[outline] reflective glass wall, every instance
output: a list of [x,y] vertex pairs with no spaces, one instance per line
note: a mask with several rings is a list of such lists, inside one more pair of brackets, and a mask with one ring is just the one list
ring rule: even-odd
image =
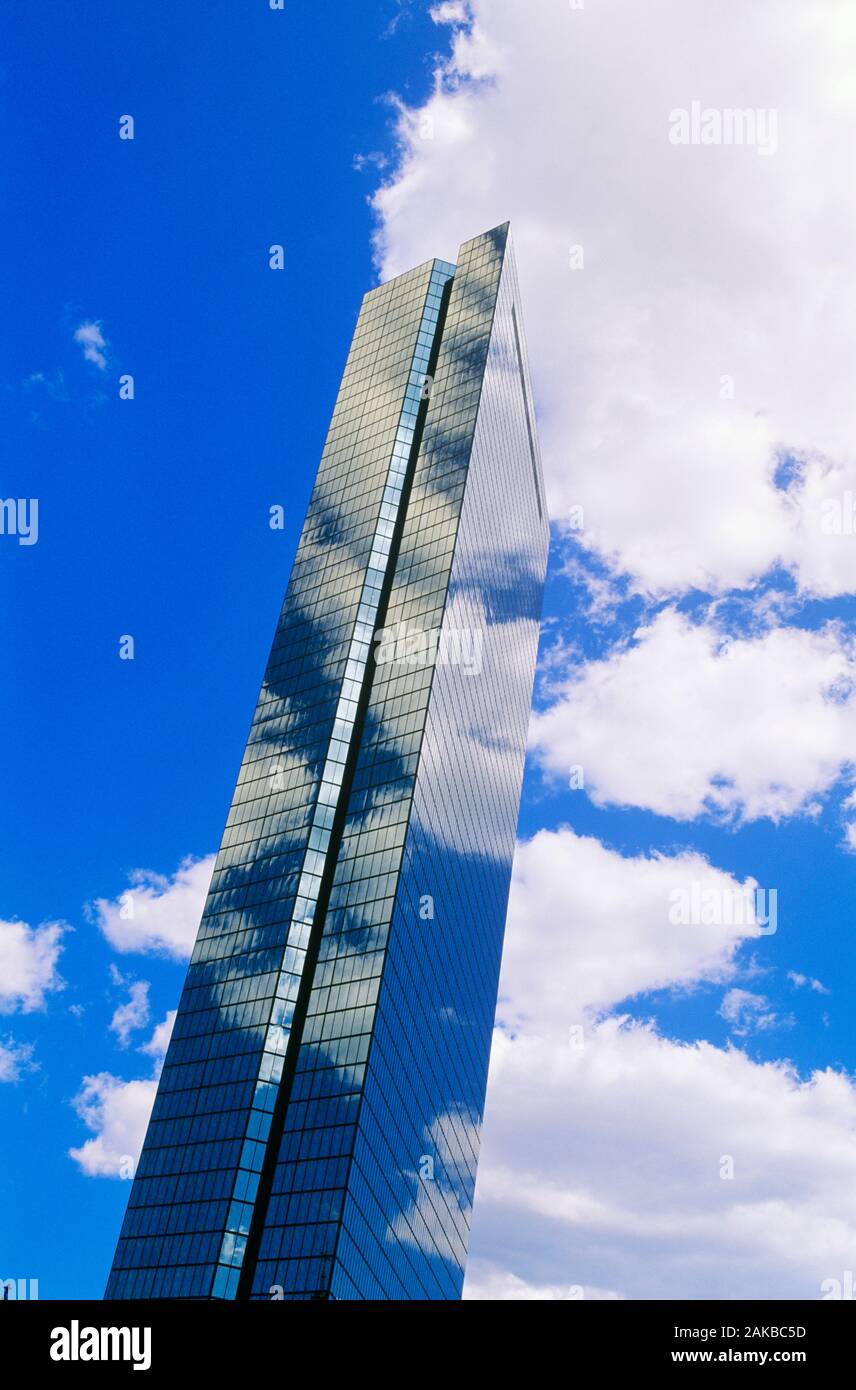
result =
[[236,1296],[294,1020],[332,824],[372,645],[380,593],[389,565],[390,537],[411,455],[424,381],[448,271],[431,262],[367,294],[361,310],[256,709],[107,1289],[108,1298]]

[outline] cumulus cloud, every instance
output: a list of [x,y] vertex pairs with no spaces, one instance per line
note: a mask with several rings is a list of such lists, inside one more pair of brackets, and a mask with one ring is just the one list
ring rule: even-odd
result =
[[0,1013],[29,1012],[45,1008],[47,993],[63,988],[63,983],[57,971],[57,962],[62,949],[61,940],[68,927],[62,923],[52,922],[34,928],[22,921],[0,921]]
[[86,1076],[73,1104],[80,1118],[95,1135],[80,1147],[70,1149],[70,1155],[88,1176],[128,1177],[133,1172],[140,1153],[157,1088],[157,1079],[124,1081],[108,1072]]
[[212,874],[215,856],[211,855],[199,860],[189,857],[183,860],[172,878],[149,870],[134,870],[130,876],[131,887],[114,900],[98,898],[92,906],[92,916],[107,939],[117,951],[165,955],[177,959],[185,959],[191,954]]
[[844,834],[842,846],[847,852],[856,852],[856,791],[854,791],[842,802],[842,810],[846,818],[844,825]]
[[103,371],[107,366],[107,344],[102,332],[100,323],[92,321],[85,321],[74,332],[74,339],[83,349],[84,358],[91,362]]
[[786,1063],[756,1063],[737,1048],[722,1049],[705,1042],[684,1045],[659,1036],[654,1027],[611,1017],[588,1030],[582,1049],[539,1036],[496,1034],[471,1251],[534,1284],[595,1286],[617,1290],[631,1298],[819,1298],[822,1281],[851,1268],[856,1229],[856,1201],[850,1176],[856,1156],[856,1087],[848,1076],[824,1069],[803,1081]]
[[726,992],[720,1005],[719,1014],[729,1025],[732,1033],[737,1036],[747,1036],[751,1033],[764,1031],[781,1026],[792,1026],[793,1018],[780,1019],[766,997],[741,988],[735,987]]
[[15,1042],[10,1036],[4,1040],[0,1040],[0,1083],[14,1083],[19,1080],[24,1071],[33,1069],[32,1057],[34,1050],[32,1045]]
[[774,1008],[740,985],[740,934],[733,929],[671,928],[660,906],[674,882],[693,876],[724,890],[741,886],[693,853],[625,859],[595,841],[566,830],[541,833],[517,850],[471,1243],[475,1296],[504,1297],[517,1280],[536,1289],[605,1289],[632,1298],[721,1298],[820,1297],[822,1280],[843,1275],[856,1239],[856,1200],[847,1176],[856,1157],[856,1085],[849,1075],[829,1069],[802,1078],[788,1062],[758,1063],[737,1046],[669,1040],[652,1023],[631,1019],[621,1009],[622,999],[665,987],[681,989],[727,979],[726,1010],[739,1025],[758,1027]]
[[142,980],[130,983],[128,1000],[115,1010],[109,1027],[117,1036],[120,1046],[124,1047],[128,1045],[132,1032],[144,1027],[148,1023],[150,1015],[149,998],[150,982]]
[[670,919],[674,893],[698,888],[725,898],[746,887],[693,851],[626,858],[591,837],[582,837],[565,827],[555,832],[543,830],[518,848],[509,910],[499,1014],[505,1026],[516,1029],[536,1023],[540,1032],[548,1028],[566,1039],[588,1011],[602,1011],[638,994],[664,988],[688,989],[700,980],[727,981],[734,975],[736,951],[742,942],[760,938],[757,922],[680,925]]
[[432,7],[430,13],[435,22],[439,24],[463,24],[470,18],[467,3],[463,0],[441,0],[441,2]]
[[[727,19],[703,0],[666,0],[654,10],[621,0],[574,10],[565,3],[522,5],[516,0],[469,0],[470,24],[461,4],[436,5],[434,19],[449,24],[450,55],[438,68],[434,90],[422,111],[401,110],[399,166],[376,195],[378,261],[385,277],[437,254],[453,259],[460,241],[509,218],[514,225],[552,515],[560,520],[576,505],[585,508],[585,542],[647,592],[744,587],[779,562],[792,570],[805,590],[827,596],[856,589],[853,539],[823,532],[823,503],[856,487],[854,372],[856,190],[838,177],[852,151],[856,97],[850,76],[856,59],[856,14],[837,0],[811,12],[788,0],[729,5]],[[777,150],[764,159],[749,145],[674,145],[669,120],[697,100],[706,108],[776,112]],[[785,486],[778,469],[791,461]]]
[[856,763],[856,648],[833,623],[819,632],[779,627],[757,637],[723,642],[721,634],[705,623],[696,624],[669,607],[636,633],[633,642],[572,671],[567,681],[554,683],[554,704],[534,719],[532,741],[541,764],[554,775],[567,777],[569,766],[582,765],[587,792],[599,804],[633,805],[683,820],[708,813],[727,818],[779,820],[809,810]]
[[822,984],[819,980],[807,976],[799,972],[793,971],[787,971],[787,979],[798,989],[808,986],[811,991],[826,995],[830,994],[831,991]]
[[595,1300],[612,1300],[622,1297],[612,1291],[597,1289],[592,1287],[540,1285],[530,1284],[489,1261],[475,1260],[468,1265],[466,1286],[463,1294],[465,1301],[568,1301],[584,1298],[588,1301]]
[[164,1019],[155,1029],[150,1039],[137,1050],[157,1058],[158,1062],[165,1056],[168,1047],[177,1013],[177,1009],[167,1013]]
[[151,1038],[139,1050],[155,1057],[153,1077],[127,1081],[107,1072],[86,1076],[73,1102],[77,1114],[94,1135],[79,1147],[70,1149],[69,1153],[86,1175],[125,1178],[132,1176],[140,1154],[157,1088],[157,1080],[176,1014],[172,1013],[155,1030]]

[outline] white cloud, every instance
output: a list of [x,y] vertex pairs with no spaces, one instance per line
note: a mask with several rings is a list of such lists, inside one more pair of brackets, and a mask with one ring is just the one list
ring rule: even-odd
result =
[[730,1031],[736,1036],[747,1036],[752,1033],[765,1031],[782,1026],[792,1026],[793,1018],[782,1019],[778,1016],[766,997],[741,988],[736,987],[727,991],[720,1005],[719,1014],[730,1026]]
[[488,1259],[535,1285],[588,1285],[620,1291],[630,1298],[819,1298],[821,1282],[850,1268],[856,1237],[856,1197],[850,1177],[856,1157],[856,1088],[848,1077],[826,1069],[803,1081],[784,1063],[756,1064],[737,1048],[721,1049],[704,1042],[686,1046],[660,1037],[652,1027],[609,1019],[587,1032],[585,1048],[576,1050],[550,1037],[496,1035],[471,1247],[474,1259]]
[[110,1029],[117,1034],[119,1046],[127,1047],[132,1032],[143,1027],[148,1023],[150,1015],[149,998],[150,982],[142,980],[131,983],[129,987],[129,997],[126,1003],[116,1008],[110,1024]]
[[118,1177],[133,1171],[141,1149],[157,1088],[157,1079],[124,1081],[108,1072],[84,1077],[82,1088],[73,1102],[78,1115],[95,1135],[78,1148],[73,1148],[68,1152],[87,1176]]
[[16,1083],[24,1071],[32,1069],[33,1045],[16,1043],[10,1036],[4,1040],[0,1040],[0,1083]]
[[0,921],[0,1013],[29,1012],[45,1008],[45,994],[63,988],[63,983],[57,972],[57,961],[62,950],[61,939],[68,926],[57,922],[47,923],[34,928],[21,921]]
[[430,11],[432,19],[439,24],[462,24],[468,21],[469,15],[469,10],[465,0],[441,0],[441,2],[433,6]]
[[101,370],[105,370],[107,366],[107,358],[106,354],[107,344],[102,332],[100,323],[92,321],[85,321],[74,331],[74,340],[83,347],[84,359],[91,362]]
[[856,760],[856,651],[834,624],[818,632],[779,627],[759,637],[722,643],[721,635],[706,624],[695,625],[673,609],[665,609],[635,635],[634,644],[574,670],[566,683],[555,685],[556,702],[533,722],[532,742],[542,763],[552,773],[567,777],[569,766],[583,765],[587,793],[599,804],[634,805],[683,820],[709,812],[726,817],[779,819],[812,809],[814,798],[827,792]]
[[821,1282],[851,1267],[856,1228],[856,1195],[847,1176],[856,1160],[856,1085],[847,1074],[826,1070],[803,1080],[787,1062],[757,1063],[735,1046],[676,1042],[660,1035],[655,1025],[601,1012],[648,990],[729,980],[726,1011],[756,1024],[774,1009],[739,986],[738,931],[668,927],[658,906],[674,881],[688,874],[722,890],[739,884],[692,853],[626,860],[596,842],[566,830],[541,833],[517,849],[471,1244],[474,1296],[507,1297],[518,1279],[537,1290],[611,1290],[631,1298],[721,1298],[820,1297]]
[[528,1284],[515,1275],[488,1261],[475,1260],[468,1264],[464,1299],[471,1301],[567,1301],[584,1298],[588,1301],[619,1299],[621,1295],[611,1291],[579,1286],[532,1285]]
[[154,1074],[151,1078],[126,1081],[107,1072],[86,1076],[73,1104],[79,1116],[95,1136],[78,1148],[69,1149],[69,1154],[87,1176],[127,1177],[133,1174],[140,1154],[157,1089],[157,1079],[176,1015],[172,1012],[155,1030],[150,1040],[139,1049],[155,1057]]
[[[586,511],[585,541],[651,591],[744,586],[781,558],[814,593],[831,594],[856,588],[856,539],[825,536],[819,527],[822,499],[856,487],[856,344],[852,332],[856,303],[852,250],[856,229],[856,189],[839,175],[849,162],[855,134],[856,15],[838,0],[813,10],[782,0],[730,7],[727,21],[703,0],[666,0],[654,10],[621,0],[573,11],[566,3],[521,5],[518,0],[471,0],[472,27],[450,31],[454,57],[439,70],[436,89],[424,108],[434,138],[424,140],[421,113],[401,111],[401,166],[376,197],[379,260],[386,277],[436,254],[454,259],[459,242],[510,217],[515,231],[552,512],[559,519],[580,503]],[[705,106],[778,111],[778,153],[762,159],[754,148],[677,146],[669,142],[669,114],[698,100]],[[787,492],[772,485],[775,465],[788,452],[804,465]],[[460,5],[435,7],[437,20],[460,19]],[[584,269],[571,270],[570,247],[583,247]]]
[[806,459],[791,489],[793,532],[791,560],[805,587],[822,598],[855,591],[856,585],[856,467],[852,460],[840,462],[820,457],[811,457]]
[[669,917],[672,892],[698,885],[721,894],[732,893],[744,886],[694,852],[627,859],[591,837],[582,837],[567,828],[554,832],[544,830],[518,847],[509,910],[499,1010],[500,1021],[512,1029],[536,1023],[539,1031],[550,1029],[567,1040],[570,1028],[580,1025],[587,1011],[605,1009],[640,993],[663,988],[691,988],[699,979],[726,981],[734,974],[736,951],[742,941],[759,939],[759,929],[752,925],[675,925]]
[[809,986],[811,991],[826,995],[830,994],[831,991],[822,984],[819,980],[807,976],[799,972],[791,971],[787,971],[787,978],[797,989]]
[[[854,143],[856,16],[836,0],[817,11],[779,0],[729,8],[728,20],[701,0],[667,0],[654,11],[622,0],[585,8],[472,0],[473,32],[459,32],[424,113],[401,110],[402,165],[378,197],[378,256],[384,278],[436,254],[454,259],[459,242],[510,217],[515,234],[552,515],[585,508],[584,542],[649,592],[746,587],[780,560],[806,590],[825,597],[856,589],[856,537],[823,532],[824,504],[856,488],[854,369],[856,187],[840,185]],[[821,1283],[853,1265],[856,1091],[849,1077],[828,1070],[803,1081],[786,1064],[757,1064],[736,1047],[673,1043],[646,1025],[592,1016],[648,989],[733,980],[740,933],[669,930],[657,904],[679,870],[728,886],[728,876],[686,854],[628,860],[564,830],[521,847],[515,874],[482,1158],[468,1289],[475,1298],[549,1296],[576,1285],[635,1297],[819,1297]],[[580,763],[595,802],[642,806],[673,818],[813,815],[856,760],[852,652],[839,632],[771,632],[718,654],[718,634],[666,613],[639,634],[636,646],[582,668],[535,727],[535,748],[547,768],[564,779]],[[668,113],[697,99],[711,106],[778,108],[778,153],[765,159],[749,148],[676,148],[668,142]],[[760,1021],[776,1009],[733,983],[724,1009]],[[585,269],[571,270],[570,248],[580,246]],[[734,1158],[734,1179],[721,1178],[723,1156]],[[602,608],[612,604],[609,576],[601,581]],[[568,1035],[585,1018],[582,1048]],[[438,22],[461,18],[435,5]]]
[[138,1049],[142,1052],[153,1056],[159,1061],[165,1056],[169,1043],[177,1014],[177,1009],[168,1012],[164,1019],[155,1029],[150,1040]]
[[215,856],[211,855],[201,860],[185,859],[172,878],[147,870],[135,870],[130,876],[131,888],[114,900],[97,899],[93,905],[94,918],[109,942],[117,951],[159,954],[182,960],[191,954],[212,874]]

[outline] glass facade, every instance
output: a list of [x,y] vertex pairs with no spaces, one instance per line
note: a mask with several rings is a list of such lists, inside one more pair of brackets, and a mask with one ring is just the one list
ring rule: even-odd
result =
[[371,291],[363,302],[250,734],[107,1289],[108,1298],[457,1299],[462,1284],[526,738],[548,536],[513,254],[507,225],[462,245],[457,266],[434,260]]

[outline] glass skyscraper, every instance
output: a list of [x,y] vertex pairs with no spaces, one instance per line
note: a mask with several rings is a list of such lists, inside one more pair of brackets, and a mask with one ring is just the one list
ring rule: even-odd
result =
[[433,260],[370,291],[363,301],[257,705],[107,1288],[107,1298],[458,1299],[462,1289],[549,538],[516,274],[508,224],[463,244],[457,265]]

